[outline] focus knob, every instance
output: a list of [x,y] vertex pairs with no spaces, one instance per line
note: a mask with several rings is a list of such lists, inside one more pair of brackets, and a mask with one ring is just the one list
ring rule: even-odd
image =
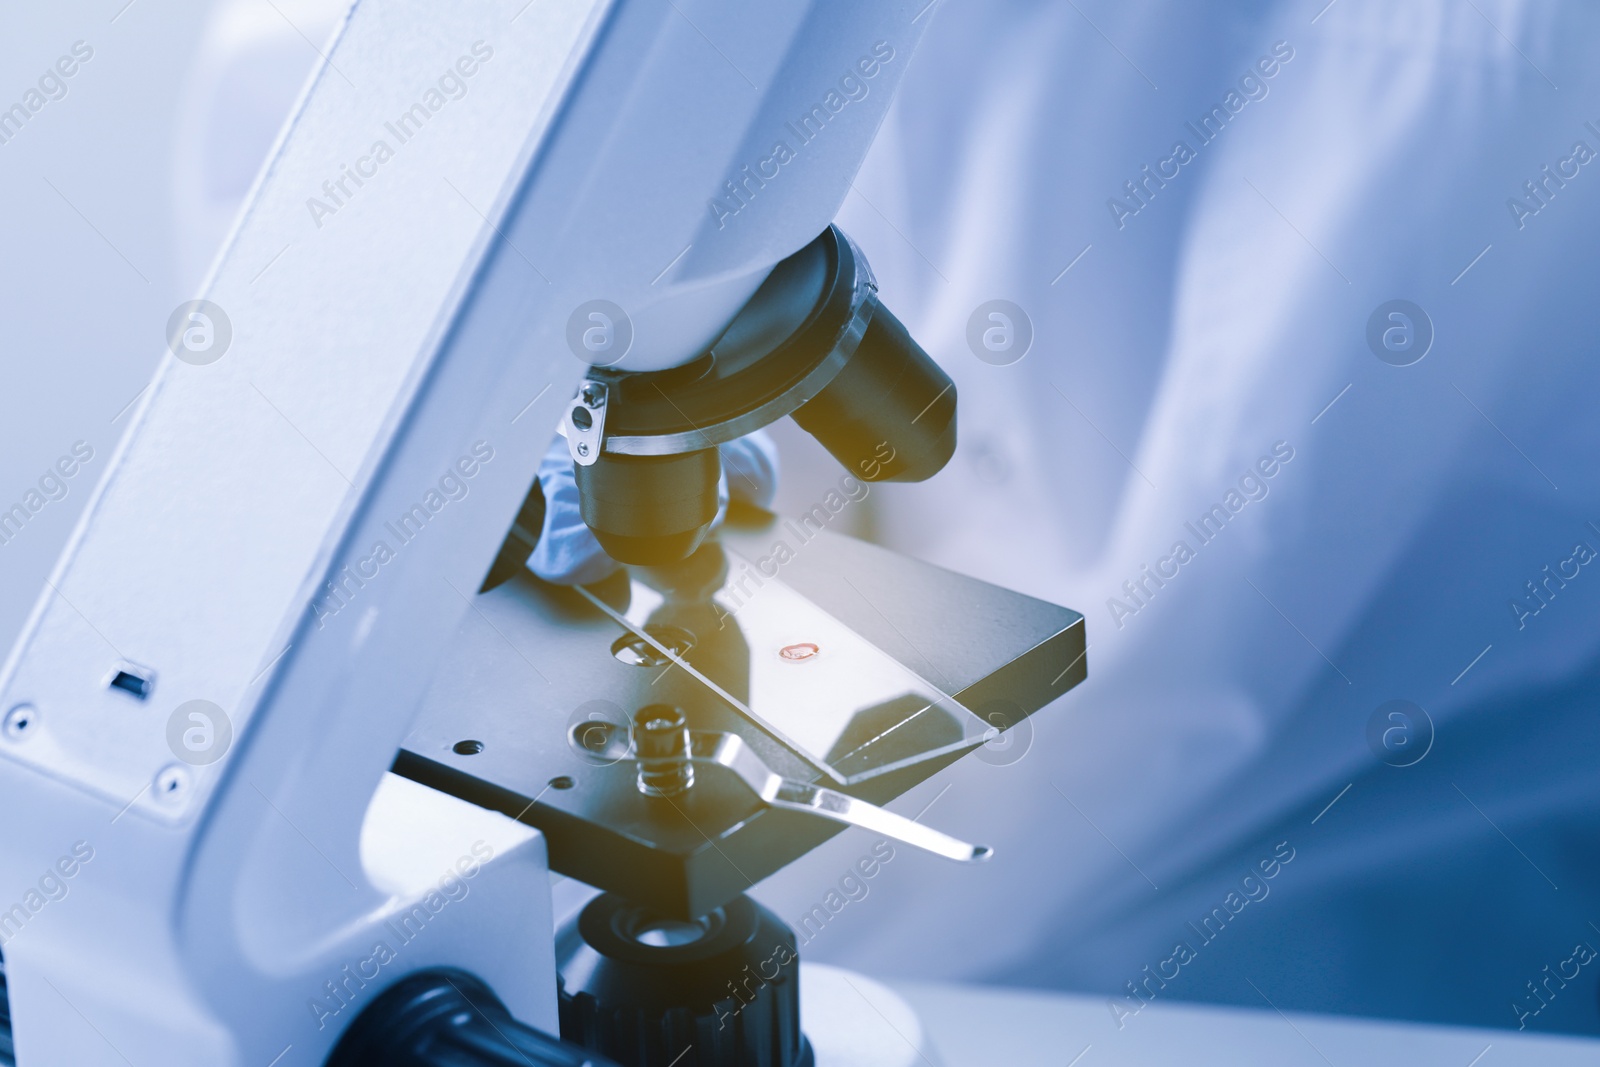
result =
[[813,1057],[800,1029],[798,956],[794,934],[779,918],[743,895],[693,922],[664,918],[609,892],[590,902],[558,938],[560,1028],[563,1038],[633,1067],[812,1067]]
[[478,978],[455,969],[436,969],[410,974],[385,991],[353,1021],[326,1063],[326,1067],[618,1067],[614,1063],[580,1047],[552,1038],[515,1020],[502,1003]]

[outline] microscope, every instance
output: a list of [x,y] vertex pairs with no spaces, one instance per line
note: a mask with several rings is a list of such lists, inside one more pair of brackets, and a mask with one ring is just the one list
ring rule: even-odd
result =
[[[720,447],[788,415],[862,483],[925,480],[956,448],[955,386],[881,301],[865,253],[832,223],[929,19],[928,1],[518,0],[471,5],[358,0],[304,92],[203,292],[174,313],[170,349],[0,675],[0,791],[14,817],[0,848],[0,936],[7,1009],[0,1060],[35,1067],[158,1063],[200,1066],[846,1067],[893,1060],[853,1041],[833,1003],[858,988],[802,972],[795,931],[746,894],[759,881],[851,827],[964,864],[990,854],[886,806],[958,759],[981,750],[1085,678],[1083,616],[829,531],[829,507],[791,518],[719,504]],[[534,474],[556,428],[565,439],[585,524],[622,570],[584,587],[544,583],[524,565],[544,531],[545,502]],[[557,929],[550,887],[560,877],[599,891]]]

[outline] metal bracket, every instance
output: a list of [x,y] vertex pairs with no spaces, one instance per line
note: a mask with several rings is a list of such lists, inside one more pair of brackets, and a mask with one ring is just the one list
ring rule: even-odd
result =
[[562,428],[574,463],[583,466],[593,465],[599,458],[603,446],[606,415],[608,409],[609,387],[603,382],[586,379],[580,385],[565,414]]
[[[903,843],[958,862],[982,862],[993,856],[990,847],[967,843],[871,803],[825,787],[784,777],[773,771],[738,735],[723,732],[689,730],[686,759],[691,763],[716,764],[729,770],[769,807],[788,810],[870,830]],[[639,758],[637,747],[627,728],[607,722],[583,722],[573,728],[585,730],[583,745],[598,756],[619,761]]]

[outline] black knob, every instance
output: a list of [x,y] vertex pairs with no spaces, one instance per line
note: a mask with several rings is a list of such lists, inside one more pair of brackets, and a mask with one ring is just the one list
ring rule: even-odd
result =
[[514,1020],[505,1007],[481,981],[463,971],[440,969],[411,974],[388,989],[353,1021],[327,1062],[327,1067],[617,1067],[612,1061],[534,1030]]
[[594,899],[557,937],[562,1037],[633,1067],[811,1067],[814,1058],[800,1028],[798,955],[794,933],[774,915],[744,895],[696,920],[686,922],[657,915],[609,892]]

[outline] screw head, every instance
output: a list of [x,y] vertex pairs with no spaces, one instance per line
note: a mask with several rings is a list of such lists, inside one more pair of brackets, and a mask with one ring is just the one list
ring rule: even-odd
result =
[[576,447],[577,452],[581,455],[587,456],[590,451],[590,445],[586,442],[579,442]]
[[37,709],[30,703],[19,703],[11,708],[7,713],[0,728],[9,740],[21,740],[33,733],[37,728],[39,715]]
[[192,776],[187,767],[179,764],[170,764],[159,772],[153,781],[153,793],[158,802],[175,805],[183,802],[191,788]]

